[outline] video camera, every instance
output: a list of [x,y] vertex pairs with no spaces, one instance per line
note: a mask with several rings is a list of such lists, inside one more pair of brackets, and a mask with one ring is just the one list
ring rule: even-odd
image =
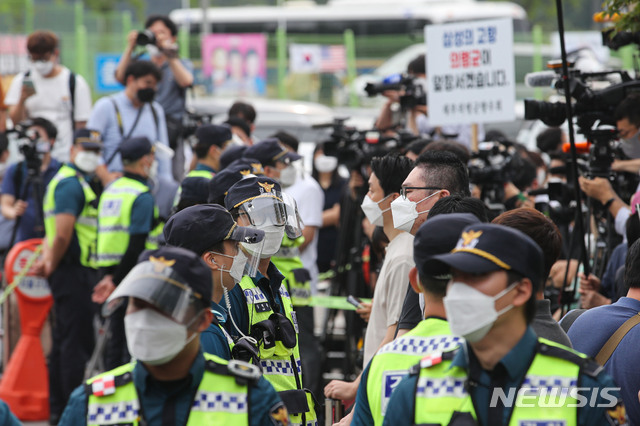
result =
[[194,110],[187,108],[183,116],[182,129],[182,136],[183,140],[188,140],[195,135],[196,130],[201,126],[207,124],[211,124],[213,119],[214,114],[200,113],[196,113]]
[[140,46],[145,46],[149,44],[155,45],[156,43],[156,38],[154,33],[148,29],[138,32],[136,39],[136,44]]
[[[348,118],[335,118],[333,123],[316,125],[311,127],[315,129],[331,127],[333,130],[328,141],[324,141],[324,154],[328,156],[334,156],[338,158],[339,164],[343,164],[350,170],[359,169],[368,164],[373,157],[382,156],[394,151],[399,151],[409,143],[418,138],[410,132],[400,131],[397,136],[391,137],[384,136],[378,131],[373,130],[369,131],[361,131],[343,124]],[[366,177],[366,172],[361,174]]]
[[13,129],[6,131],[11,144],[15,143],[24,157],[28,170],[39,173],[40,167],[42,163],[42,158],[46,153],[50,152],[50,145],[49,141],[40,139],[39,134],[33,129],[34,123],[30,120],[25,120],[15,125]]
[[427,104],[427,96],[425,88],[422,83],[412,76],[400,74],[394,74],[385,78],[382,83],[374,84],[369,82],[364,89],[369,97],[373,97],[377,95],[382,94],[386,91],[397,91],[401,92],[400,101],[401,108],[406,109],[414,108],[415,106]]

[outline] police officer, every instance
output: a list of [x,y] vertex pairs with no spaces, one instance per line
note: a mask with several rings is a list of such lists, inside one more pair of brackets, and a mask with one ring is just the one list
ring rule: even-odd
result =
[[285,233],[292,239],[302,235],[294,200],[280,192],[280,185],[275,180],[265,177],[249,177],[241,180],[230,188],[225,199],[225,206],[242,226],[252,226],[265,231],[265,236],[258,254],[249,244],[241,243],[245,251],[253,258],[257,257],[257,271],[253,278],[249,272],[230,293],[231,314],[234,322],[226,324],[226,328],[233,337],[250,336],[258,340],[261,367],[265,376],[281,394],[294,423],[317,424],[313,396],[302,388],[302,371],[299,352],[297,319],[291,303],[290,296],[283,283],[284,277],[271,261],[271,257],[278,252]]
[[94,172],[99,163],[102,143],[98,132],[85,129],[75,131],[73,144],[70,154],[71,161],[60,168],[47,187],[43,205],[45,221],[45,241],[43,255],[43,275],[48,278],[54,300],[54,323],[52,329],[52,347],[48,365],[50,392],[50,419],[55,423],[60,416],[73,389],[82,383],[85,366],[91,355],[94,343],[92,320],[93,312],[91,301],[92,288],[96,281],[95,258],[95,245],[97,234],[97,196],[88,184],[89,178]]
[[242,278],[247,258],[239,248],[238,242],[258,243],[264,239],[264,231],[252,228],[238,226],[228,211],[220,205],[206,204],[188,207],[172,216],[165,226],[163,231],[167,244],[187,249],[200,256],[210,270],[213,283],[211,310],[214,315],[212,323],[201,335],[201,344],[204,351],[228,360],[235,346],[233,340],[223,327],[227,320],[227,310],[220,304],[224,294],[231,290]]
[[197,142],[193,148],[197,158],[197,162],[196,167],[187,174],[187,177],[202,177],[210,179],[220,170],[220,158],[227,145],[231,143],[232,139],[231,129],[225,125],[206,124],[201,126],[196,130],[195,135]]
[[433,276],[424,266],[427,260],[435,255],[448,253],[454,248],[462,230],[468,225],[481,222],[477,217],[469,213],[453,213],[440,215],[429,219],[420,227],[415,236],[413,256],[416,266],[411,269],[409,276],[412,287],[416,292],[423,293],[426,301],[423,320],[413,330],[382,347],[374,356],[363,372],[356,399],[352,425],[382,425],[388,402],[395,387],[408,372],[409,368],[419,362],[422,357],[432,352],[454,350],[462,339],[451,335],[442,299],[445,295],[449,276]]
[[212,291],[211,271],[197,255],[185,249],[166,246],[159,249],[144,252],[135,266],[108,300],[105,311],[110,312],[119,304],[126,304],[126,328],[128,347],[133,356],[137,360],[92,378],[74,391],[60,421],[60,425],[96,425],[113,424],[148,425],[260,425],[287,424],[287,412],[279,397],[255,366],[237,361],[228,361],[201,351],[199,335],[211,324],[212,314],[209,309]]
[[208,198],[209,186],[208,186],[210,179],[201,177],[186,177],[181,183],[177,196],[177,201],[173,208],[173,213],[178,212],[188,207],[199,204],[205,204]]
[[[119,148],[123,163],[124,175],[116,180],[103,192],[98,209],[97,263],[103,278],[95,287],[92,299],[97,303],[103,303],[135,264],[138,257],[145,249],[152,249],[157,247],[158,238],[163,230],[158,218],[158,211],[148,185],[148,180],[154,166],[154,147],[147,137],[136,137],[123,141]],[[124,310],[122,309],[112,316],[110,327],[111,339],[105,350],[105,363],[107,368],[114,368],[128,360],[124,335]]]
[[239,181],[246,177],[251,177],[262,174],[262,166],[257,160],[243,159],[239,159],[234,161],[227,167],[218,173],[209,182],[209,191],[208,202],[224,206],[224,199],[228,192],[229,188]]
[[435,274],[451,272],[452,278],[443,301],[452,333],[466,339],[466,344],[457,352],[435,352],[423,358],[393,392],[385,416],[384,425],[436,424],[447,425],[478,424],[482,425],[565,424],[588,425],[625,424],[624,408],[615,384],[599,365],[584,355],[542,338],[537,338],[530,325],[535,313],[535,292],[544,280],[542,251],[532,239],[515,229],[493,224],[474,224],[466,227],[453,251],[448,254],[435,256],[424,265]]

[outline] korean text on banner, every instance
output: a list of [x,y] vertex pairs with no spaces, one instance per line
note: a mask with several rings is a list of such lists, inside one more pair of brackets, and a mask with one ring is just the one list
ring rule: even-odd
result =
[[498,19],[439,25],[430,25],[425,27],[425,36],[429,50],[426,59],[428,86],[428,105],[430,122],[435,125],[445,125],[467,123],[483,123],[515,120],[515,84],[513,48],[513,29],[511,19]]

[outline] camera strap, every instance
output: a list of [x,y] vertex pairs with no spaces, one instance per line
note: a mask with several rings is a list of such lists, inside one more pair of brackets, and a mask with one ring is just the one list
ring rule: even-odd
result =
[[[120,144],[125,140],[130,138],[138,123],[145,105],[148,103],[144,103],[138,110],[132,126],[126,136],[124,136],[124,131],[121,113],[114,98],[110,96],[109,100],[110,99],[113,105],[115,110],[118,127],[122,138],[116,149],[109,158],[106,163],[107,166],[112,162],[114,157],[118,153],[120,148]],[[159,140],[159,122],[157,113],[150,102],[149,104],[153,117],[155,125],[156,131],[156,141]]]

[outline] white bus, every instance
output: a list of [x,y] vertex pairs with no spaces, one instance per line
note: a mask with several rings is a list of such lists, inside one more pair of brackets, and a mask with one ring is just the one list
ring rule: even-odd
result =
[[[207,13],[207,20],[210,24],[210,31],[217,33],[251,33],[259,32],[272,33],[281,25],[285,25],[288,34],[341,34],[347,29],[353,30],[356,36],[387,35],[408,35],[422,37],[425,25],[504,17],[513,18],[515,33],[530,30],[526,12],[522,7],[514,3],[501,1],[442,0],[333,0],[325,5],[318,5],[309,0],[287,1],[282,6],[245,6],[208,8]],[[177,25],[188,25],[192,32],[199,32],[203,16],[202,8],[172,10],[170,17]]]

